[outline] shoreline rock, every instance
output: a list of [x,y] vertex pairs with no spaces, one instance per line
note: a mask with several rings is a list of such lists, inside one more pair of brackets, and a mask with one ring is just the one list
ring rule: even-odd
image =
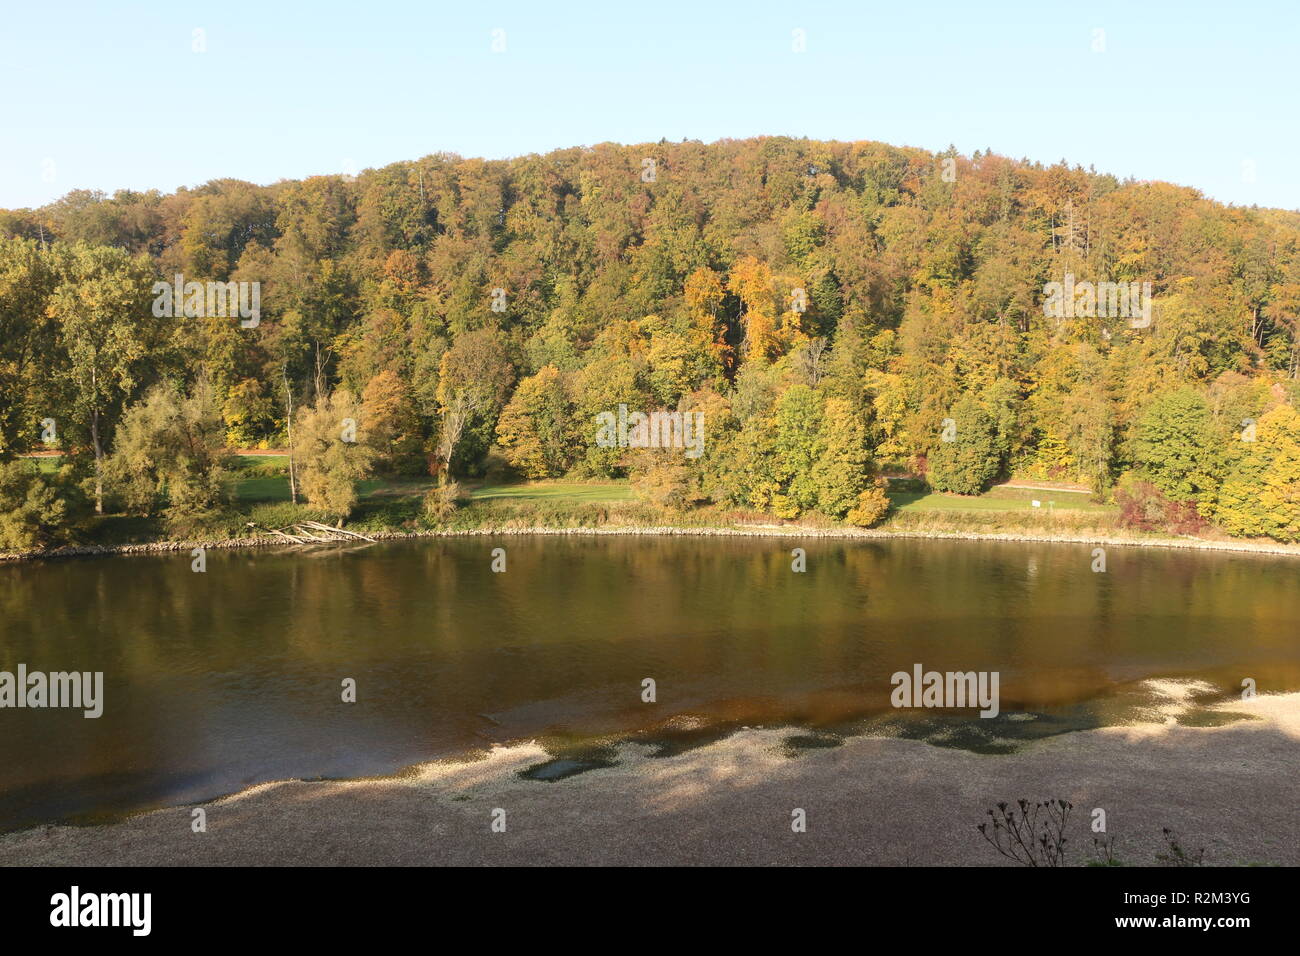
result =
[[[863,529],[842,527],[822,528],[791,526],[668,526],[532,527],[490,527],[466,529],[433,529],[413,531],[366,531],[367,536],[379,541],[433,538],[564,535],[830,538],[872,540],[907,539],[1077,544],[1111,547],[1144,547],[1183,550],[1198,550],[1300,557],[1300,546],[1276,542],[1224,541],[1196,538],[1149,538],[1047,533]],[[212,540],[146,542],[116,545],[78,545],[46,551],[0,553],[0,562],[11,562],[89,557],[146,555],[195,550],[276,547],[298,547],[268,535]]]

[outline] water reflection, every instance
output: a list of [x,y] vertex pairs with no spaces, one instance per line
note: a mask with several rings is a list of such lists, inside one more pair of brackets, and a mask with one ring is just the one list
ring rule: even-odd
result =
[[[1300,580],[1291,561],[1278,557],[1111,548],[1105,575],[1092,573],[1088,546],[934,541],[806,541],[808,572],[792,574],[787,539],[572,537],[408,541],[313,551],[209,551],[206,574],[192,574],[187,555],[50,562],[0,567],[0,669],[104,671],[105,716],[87,721],[76,711],[0,710],[0,829],[204,799],[270,778],[367,775],[501,741],[542,736],[559,756],[631,734],[667,754],[745,725],[788,724],[810,729],[803,746],[825,734],[890,733],[993,752],[1037,736],[1129,719],[1145,705],[1138,682],[1154,677],[1202,680],[1226,695],[1251,676],[1262,692],[1300,689],[1300,655],[1292,623],[1300,616]],[[889,708],[890,675],[920,662],[928,670],[997,670],[1001,676],[1001,716],[981,722],[972,713],[900,712]],[[506,546],[509,571],[492,574],[490,551]],[[357,681],[357,703],[339,700],[344,677]],[[640,699],[645,677],[657,681],[656,703]]]

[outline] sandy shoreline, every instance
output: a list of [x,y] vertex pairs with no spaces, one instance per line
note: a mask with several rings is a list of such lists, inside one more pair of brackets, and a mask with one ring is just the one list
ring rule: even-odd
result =
[[[509,527],[444,530],[364,532],[377,541],[434,538],[567,535],[610,536],[769,537],[861,539],[866,540],[915,539],[1077,544],[1110,547],[1142,547],[1184,550],[1201,550],[1300,557],[1300,545],[1250,540],[1224,541],[1196,538],[1161,538],[1068,534],[998,532],[882,530],[835,527],[763,526],[620,526],[564,528],[548,527]],[[37,552],[0,553],[0,563],[38,560],[117,555],[125,556],[188,551],[196,548],[217,549],[299,547],[268,535],[256,537],[213,540],[147,542],[138,544],[77,546]]]
[[[1092,809],[1104,808],[1117,857],[1127,865],[1151,866],[1166,849],[1161,828],[1172,827],[1190,851],[1205,846],[1205,865],[1300,864],[1300,692],[1216,705],[1255,718],[1208,728],[1173,723],[1182,706],[1174,693],[1153,722],[1070,733],[1032,743],[1012,755],[980,755],[905,739],[852,737],[838,747],[790,753],[781,742],[797,730],[743,730],[721,741],[672,757],[652,758],[640,744],[622,745],[618,764],[550,783],[520,778],[517,772],[549,758],[536,743],[496,748],[480,760],[428,763],[398,777],[332,782],[267,783],[206,804],[207,833],[193,833],[190,806],[157,811],[104,827],[40,827],[0,837],[0,865],[584,865],[746,864],[993,865],[1004,863],[974,829],[997,800],[1064,798],[1074,803],[1068,859],[1077,866],[1090,858]],[[791,831],[794,809],[806,811],[807,832]],[[506,832],[490,829],[496,810],[505,810]]]

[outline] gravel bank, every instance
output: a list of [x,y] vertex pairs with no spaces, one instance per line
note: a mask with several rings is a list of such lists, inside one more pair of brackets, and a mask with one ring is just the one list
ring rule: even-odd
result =
[[[1173,827],[1190,850],[1204,846],[1206,865],[1300,864],[1300,693],[1219,706],[1256,717],[1211,728],[1176,724],[1177,700],[1155,722],[1072,733],[1038,742],[1012,755],[981,755],[900,739],[852,738],[839,747],[788,754],[781,741],[794,731],[745,730],[717,743],[670,758],[651,758],[640,745],[624,745],[617,765],[552,782],[521,779],[517,772],[548,758],[536,743],[500,748],[475,761],[426,764],[398,777],[338,782],[287,782],[262,785],[205,805],[207,833],[193,833],[190,807],[161,810],[100,828],[46,827],[0,837],[0,865],[482,865],[841,864],[950,866],[1004,863],[974,829],[997,800],[1063,798],[1073,802],[1069,858],[1076,865],[1090,858],[1092,809],[1104,808],[1118,859],[1129,865],[1153,865],[1165,846],[1161,828]],[[807,812],[807,832],[790,829],[794,809]],[[490,829],[496,809],[505,810],[506,832]]]

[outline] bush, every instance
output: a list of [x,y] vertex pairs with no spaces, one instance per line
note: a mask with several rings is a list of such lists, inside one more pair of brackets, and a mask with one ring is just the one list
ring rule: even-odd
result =
[[706,499],[700,491],[696,475],[686,459],[674,455],[666,456],[653,450],[645,449],[632,456],[631,484],[639,499],[647,503],[671,512],[681,512],[696,506]]
[[1145,531],[1160,530],[1164,528],[1165,514],[1169,502],[1152,482],[1145,480],[1139,480],[1127,474],[1120,482],[1115,493],[1115,501],[1120,510],[1119,522],[1121,527]]
[[910,493],[926,493],[930,491],[930,487],[923,479],[908,477],[889,477],[887,487],[897,492]]
[[14,551],[28,551],[48,548],[67,540],[70,520],[74,512],[75,491],[59,479],[43,475],[34,463],[16,460],[0,463],[0,549]]
[[862,527],[870,527],[880,522],[888,513],[890,506],[890,501],[886,495],[881,484],[877,483],[859,494],[855,505],[849,511],[846,517],[847,523]]
[[1031,803],[1021,798],[1014,806],[1000,801],[996,807],[987,811],[989,822],[979,824],[976,828],[986,841],[1001,855],[1027,867],[1062,867],[1066,865],[1066,846],[1069,840],[1065,835],[1073,806],[1070,802],[1059,799]]
[[221,540],[244,536],[248,533],[245,517],[237,511],[227,508],[215,508],[204,511],[168,511],[164,513],[164,526],[168,538],[175,540]]
[[423,506],[425,515],[434,521],[441,522],[445,521],[453,515],[457,509],[461,493],[461,487],[458,482],[441,480],[441,475],[439,483],[428,491],[424,498]]
[[1145,531],[1160,531],[1190,535],[1200,533],[1208,526],[1194,501],[1182,502],[1170,501],[1152,482],[1127,475],[1120,483],[1114,496],[1120,510],[1119,523],[1121,527]]
[[236,466],[240,478],[249,479],[287,478],[289,473],[288,457],[267,461],[257,461],[253,459],[246,462],[237,462]]
[[281,529],[303,521],[314,521],[322,523],[331,523],[331,516],[322,510],[303,505],[283,502],[261,504],[253,507],[249,513],[247,521],[260,529]]

